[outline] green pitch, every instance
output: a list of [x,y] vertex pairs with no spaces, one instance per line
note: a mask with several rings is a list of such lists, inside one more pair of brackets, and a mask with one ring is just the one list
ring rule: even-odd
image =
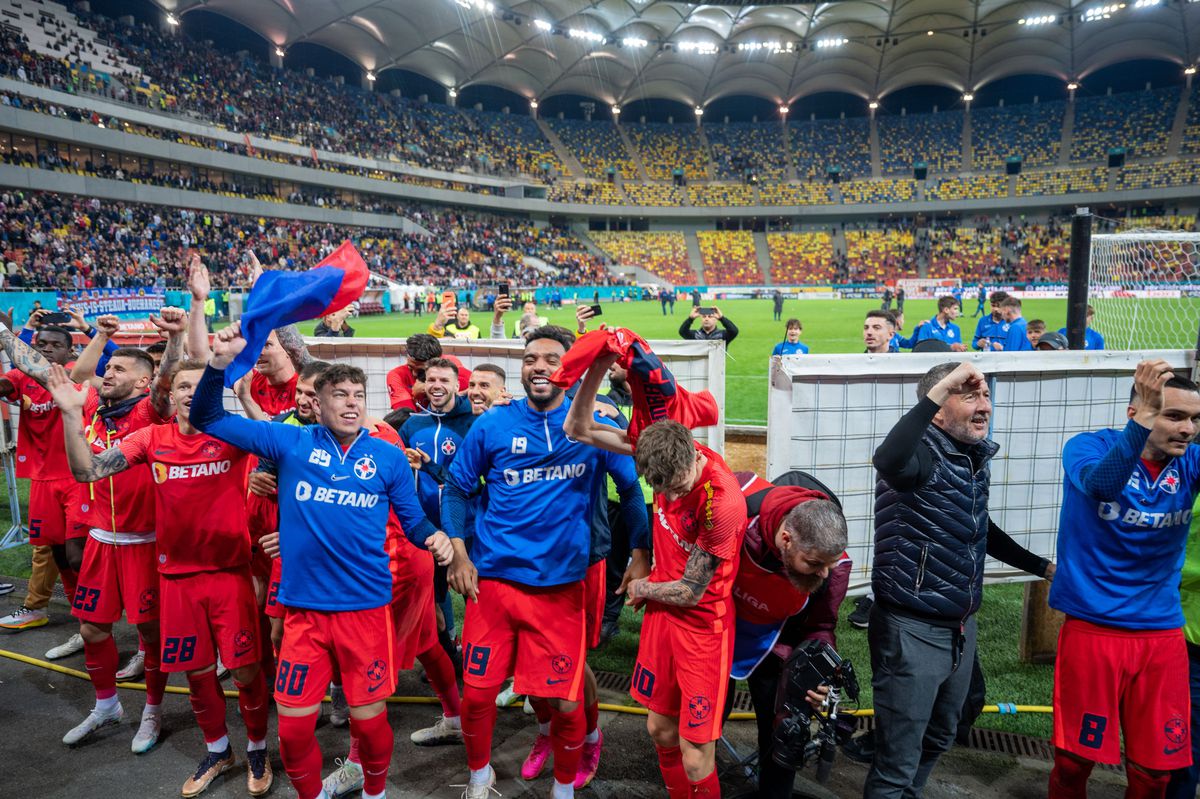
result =
[[[773,346],[784,339],[784,323],[772,321],[771,300],[732,300],[715,304],[739,327],[740,335],[729,349],[726,368],[727,424],[766,425],[768,359]],[[880,305],[877,300],[791,300],[784,305],[783,319],[800,318],[804,329],[801,340],[809,346],[812,353],[850,353],[862,351],[861,329],[865,312]],[[674,315],[663,316],[658,302],[605,303],[601,320],[608,324],[629,327],[648,339],[673,339],[678,337],[678,328],[690,310],[688,302],[676,302]],[[358,337],[403,337],[426,330],[433,317],[429,314],[419,317],[394,314],[383,316],[370,316],[351,320]],[[1027,300],[1023,307],[1026,319],[1043,319],[1051,331],[1065,326],[1066,300]],[[904,335],[909,335],[916,324],[936,314],[935,300],[906,302]],[[551,322],[574,328],[574,307],[553,310],[541,305],[538,312],[548,316]],[[958,321],[965,337],[971,337],[977,320],[970,318],[978,303],[973,298],[966,301],[966,314]],[[486,332],[490,323],[491,313],[474,311],[471,320]],[[506,330],[511,330],[520,312],[511,312],[505,316]],[[309,335],[314,324],[300,326]]]

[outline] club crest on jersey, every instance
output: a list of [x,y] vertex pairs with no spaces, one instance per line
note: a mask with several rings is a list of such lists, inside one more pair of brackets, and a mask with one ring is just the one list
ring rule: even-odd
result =
[[366,675],[371,682],[380,682],[387,676],[387,665],[382,659],[376,659],[369,664],[366,669]]
[[1164,726],[1164,735],[1169,744],[1177,746],[1181,746],[1188,740],[1188,726],[1186,721],[1180,716],[1176,716],[1168,720]]
[[553,657],[551,661],[552,669],[559,674],[566,674],[571,670],[573,663],[572,658],[565,654],[560,654]]
[[158,590],[150,588],[142,591],[139,597],[139,613],[146,614],[151,612],[157,604],[158,598]]
[[712,711],[712,705],[708,698],[703,695],[695,695],[689,701],[689,714],[696,722],[701,722],[708,718]]
[[1174,494],[1178,491],[1181,481],[1178,473],[1176,469],[1172,467],[1163,472],[1158,482],[1158,486],[1164,491],[1170,494]]
[[452,439],[446,438],[440,446],[442,453],[448,456],[453,455],[456,451],[456,444]]
[[207,458],[216,458],[221,452],[221,445],[215,441],[206,441],[201,446],[200,451],[203,456]]
[[523,436],[516,436],[512,438],[511,449],[511,454],[525,454],[527,450],[527,438]]
[[235,655],[240,656],[244,655],[251,651],[254,647],[254,637],[248,629],[242,629],[235,634],[234,641]]
[[364,456],[356,461],[353,468],[355,475],[362,480],[368,480],[375,476],[377,469],[374,460],[368,456]]

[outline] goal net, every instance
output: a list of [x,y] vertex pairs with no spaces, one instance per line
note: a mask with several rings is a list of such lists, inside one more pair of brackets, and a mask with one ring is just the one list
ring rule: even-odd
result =
[[1196,348],[1200,323],[1200,233],[1152,229],[1134,229],[1110,234],[1093,234],[1091,238],[1089,278],[1089,302],[1096,311],[1092,326],[1105,337],[1106,348],[1122,350],[1141,348]]

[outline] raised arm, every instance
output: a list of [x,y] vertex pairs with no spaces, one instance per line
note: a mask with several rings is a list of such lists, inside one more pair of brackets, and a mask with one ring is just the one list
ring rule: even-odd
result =
[[308,364],[316,360],[308,351],[298,328],[294,323],[274,330],[281,346],[289,356],[298,371]]
[[95,456],[85,436],[82,413],[88,394],[71,380],[62,366],[54,365],[49,371],[46,385],[61,412],[66,454],[73,477],[79,482],[94,482],[127,469],[130,465],[120,447],[112,447]]
[[36,350],[17,337],[8,325],[0,324],[0,347],[6,354],[13,366],[42,385],[46,385],[50,371],[51,364]]
[[190,357],[205,360],[211,356],[205,314],[205,305],[212,289],[209,272],[195,252],[189,262],[187,285],[192,297],[187,332],[187,349]]
[[102,315],[96,319],[96,326],[97,331],[76,361],[71,371],[70,376],[72,380],[78,383],[86,383],[96,377],[97,367],[111,339],[119,330],[119,319],[113,315]]
[[626,430],[595,421],[594,410],[596,395],[610,367],[619,356],[613,352],[599,356],[588,369],[581,381],[563,424],[564,431],[569,437],[592,446],[622,455],[633,455],[633,450]]
[[188,323],[187,315],[181,308],[163,307],[159,316],[150,315],[150,322],[158,329],[167,335],[167,345],[151,386],[150,399],[155,411],[161,419],[168,419],[172,413],[172,401],[170,395],[172,373],[176,365],[182,360],[185,331]]

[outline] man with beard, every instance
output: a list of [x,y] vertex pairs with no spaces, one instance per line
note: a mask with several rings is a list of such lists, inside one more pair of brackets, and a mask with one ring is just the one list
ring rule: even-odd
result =
[[976,614],[981,604],[984,561],[1002,534],[988,516],[989,462],[1000,447],[987,439],[991,414],[990,394],[983,374],[973,364],[948,362],[931,368],[917,385],[918,403],[895,425],[873,456],[878,475],[875,508],[875,551],[871,581],[875,599],[870,616],[868,639],[871,655],[876,725],[876,754],[864,788],[865,799],[919,796],[941,754],[950,748],[970,684],[976,645]]
[[[449,573],[450,586],[468,598],[463,634],[465,664],[462,725],[470,776],[463,796],[467,799],[487,799],[497,779],[491,764],[492,737],[497,711],[495,699],[506,678],[513,675],[515,692],[548,699],[551,707],[550,736],[554,760],[554,798],[573,797],[585,735],[585,721],[580,702],[583,696],[585,645],[585,579],[591,546],[593,513],[599,500],[596,477],[603,472],[613,473],[608,454],[567,437],[562,427],[572,402],[549,379],[576,338],[565,328],[548,326],[534,330],[524,348],[521,380],[528,398],[493,408],[471,428],[451,465],[443,496],[442,519],[453,539],[454,561]],[[481,522],[475,528],[470,558],[464,541],[469,498],[479,492],[484,480],[487,487]],[[636,481],[621,479],[620,490],[633,526],[644,509]]]
[[502,398],[512,399],[505,386],[506,374],[502,368],[494,364],[486,363],[476,367],[470,372],[466,395],[471,404],[472,413],[477,416],[487,411],[498,400]]
[[[791,796],[796,770],[783,767],[771,758],[780,678],[793,650],[807,640],[820,640],[835,648],[838,611],[848,586],[852,563],[845,551],[848,529],[840,507],[806,475],[794,472],[777,479],[775,484],[751,474],[739,473],[749,519],[733,590],[737,622],[729,695],[733,697],[733,680],[747,679],[758,726],[759,767],[758,798],[783,799]],[[815,694],[808,699],[818,706],[823,697]]]

